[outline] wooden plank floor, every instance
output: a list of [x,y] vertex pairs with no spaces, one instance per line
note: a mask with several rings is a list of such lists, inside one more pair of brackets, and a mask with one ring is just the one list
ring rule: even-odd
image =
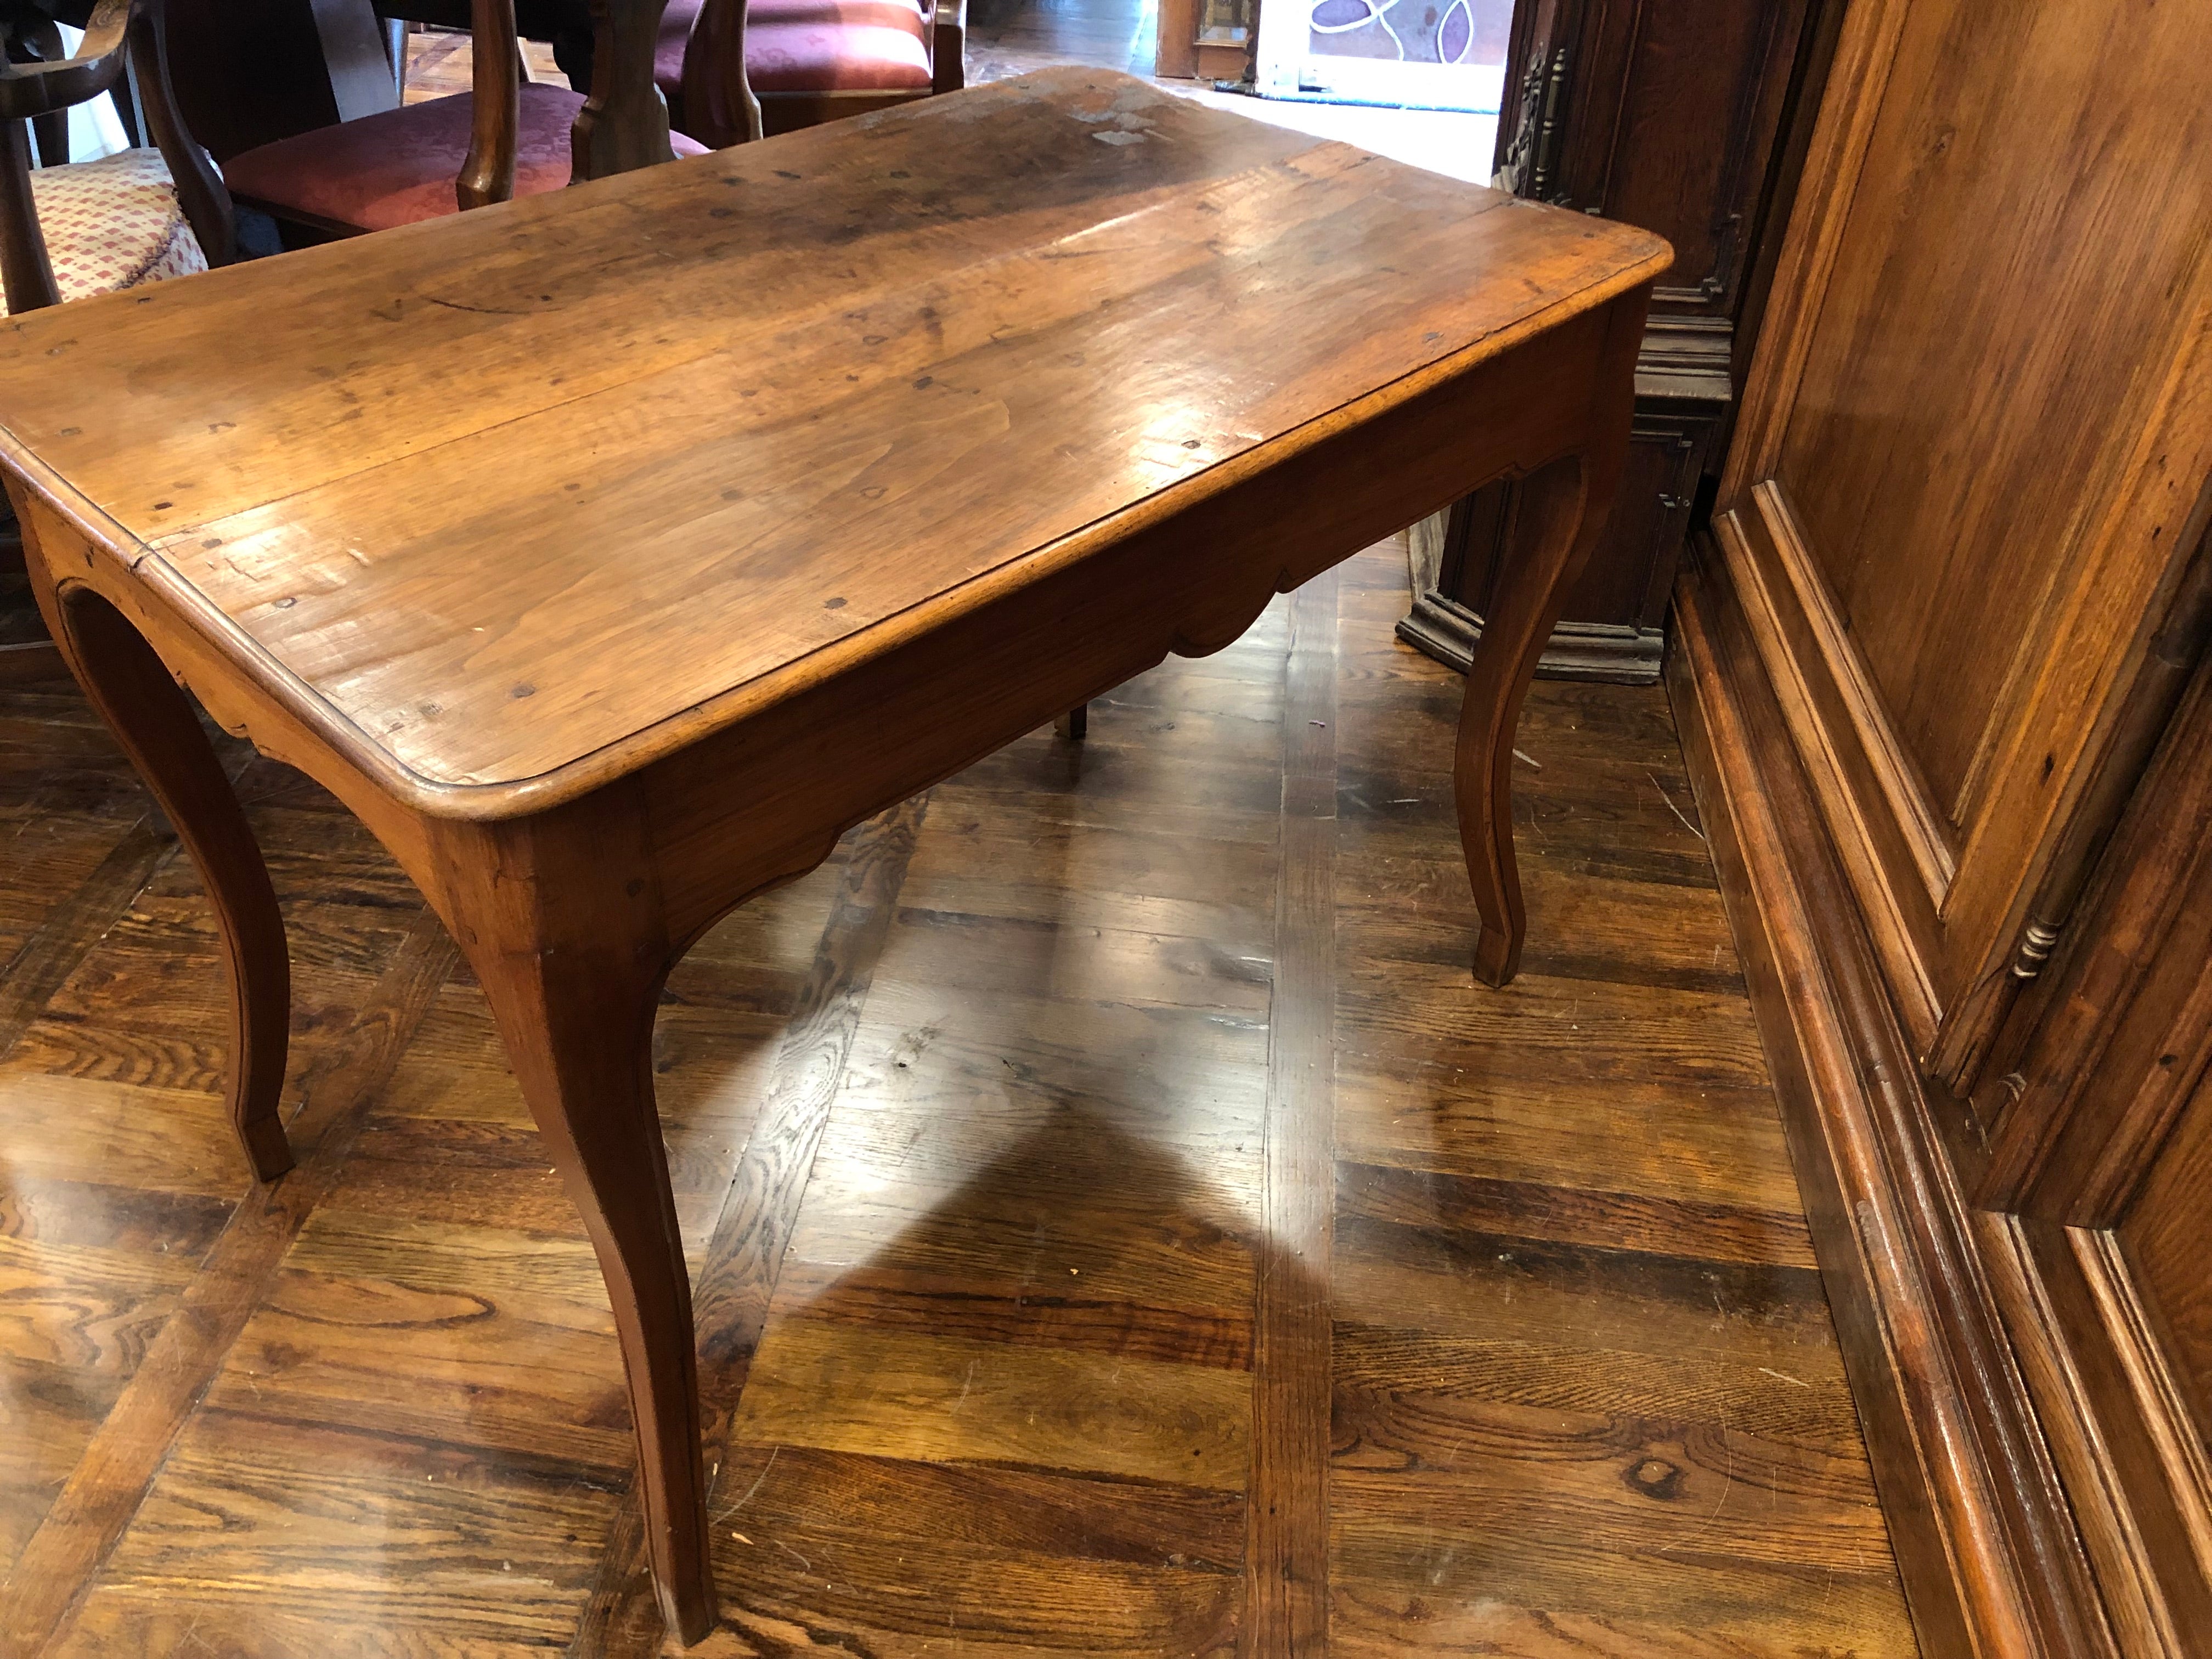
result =
[[[1760,1055],[1661,692],[1545,684],[1532,696],[1516,814],[1532,913],[1524,975],[1503,994],[1475,988],[1446,770],[1460,681],[1391,638],[1406,599],[1401,554],[1384,546],[1284,602],[1218,656],[1170,662],[1095,707],[1085,744],[1037,734],[847,837],[836,861],[716,928],[673,979],[659,1024],[661,1101],[702,1315],[725,1626],[707,1655],[1114,1655],[1905,1656],[1913,1649]],[[658,1642],[628,1491],[633,1458],[606,1300],[463,965],[381,850],[312,785],[229,745],[292,929],[298,996],[286,1110],[301,1167],[253,1194],[217,1107],[223,1056],[216,946],[194,876],[81,700],[62,687],[0,690],[0,1653],[15,1656],[640,1655]]]

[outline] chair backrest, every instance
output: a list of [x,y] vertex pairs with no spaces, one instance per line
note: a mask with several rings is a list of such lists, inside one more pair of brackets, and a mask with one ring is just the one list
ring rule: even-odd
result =
[[210,265],[228,264],[234,256],[234,219],[229,194],[209,157],[190,137],[178,108],[167,71],[163,0],[98,0],[74,56],[25,64],[0,60],[0,282],[4,282],[10,312],[20,313],[58,303],[60,298],[38,219],[32,190],[29,121],[111,93],[129,67],[136,75],[142,107],[177,190],[179,204]]

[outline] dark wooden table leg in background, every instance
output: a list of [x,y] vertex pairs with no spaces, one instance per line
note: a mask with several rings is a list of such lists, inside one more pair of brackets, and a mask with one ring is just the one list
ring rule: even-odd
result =
[[652,66],[665,0],[592,0],[595,43],[592,87],[586,104],[575,118],[572,139],[575,180],[596,179],[672,160],[668,107],[653,80]]

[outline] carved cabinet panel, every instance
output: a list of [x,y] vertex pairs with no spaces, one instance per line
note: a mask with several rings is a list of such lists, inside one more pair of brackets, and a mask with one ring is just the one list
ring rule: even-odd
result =
[[2212,602],[2203,565],[2204,547],[2160,653],[2194,676],[2052,957],[2010,1010],[1975,1103],[1990,1127],[1990,1158],[1976,1195],[2014,1243],[2025,1286],[2004,1310],[2023,1352],[2056,1361],[2027,1367],[2121,1651],[2129,1659],[2182,1659],[2212,1626],[2212,660],[2204,653]]
[[[1678,410],[1639,401],[1627,466],[1607,540],[1621,557],[1595,557],[1570,587],[1561,622],[1545,655],[1545,672],[1555,678],[1620,679],[1641,673],[1647,659],[1656,662],[1676,559],[1717,433],[1711,414],[1692,400]],[[1506,483],[1475,492],[1454,505],[1445,519],[1434,578],[1422,584],[1401,633],[1463,670],[1480,625],[1465,620],[1486,614],[1520,531],[1520,488]]]
[[[1817,22],[1835,7],[1818,0],[1523,0],[1515,15],[1497,157],[1502,183],[1519,194],[1634,223],[1668,238],[1678,262],[1656,289],[1639,374],[1637,454],[1605,538],[1572,592],[1541,672],[1557,677],[1647,681],[1657,678],[1667,595],[1703,479],[1718,471],[1736,387],[1740,343],[1788,193],[1793,120],[1818,78]],[[1480,492],[1456,508],[1446,544],[1466,553],[1418,580],[1415,609],[1400,630],[1407,640],[1455,665],[1465,665],[1500,561],[1511,556],[1515,506],[1510,483]]]
[[1749,868],[1755,925],[1742,933],[1854,1386],[1911,1603],[1929,1654],[2202,1659],[2212,1626],[2212,74],[2202,6],[2134,0],[1850,0],[1840,17],[1699,569],[1680,595],[1686,669],[1746,763],[1714,740],[1717,846]]

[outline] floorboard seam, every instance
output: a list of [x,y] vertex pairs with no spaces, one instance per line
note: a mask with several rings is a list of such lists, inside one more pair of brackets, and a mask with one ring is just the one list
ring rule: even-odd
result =
[[133,823],[78,888],[54,908],[0,973],[0,1058],[5,1058],[89,953],[114,926],[180,844],[157,814],[149,813]]
[[1331,569],[1292,596],[1283,723],[1283,796],[1262,1180],[1264,1229],[1256,1254],[1254,1387],[1244,1616],[1237,1650],[1243,1659],[1298,1659],[1326,1651],[1328,1618],[1328,1496],[1330,1382],[1329,1281],[1333,1227],[1334,889],[1338,575]]
[[459,957],[436,917],[420,911],[331,1063],[307,1067],[294,1085],[301,1103],[288,1125],[299,1165],[280,1181],[254,1187],[237,1207],[122,1391],[0,1589],[0,1650],[27,1657],[58,1647],[244,1328],[307,1219],[332,1186],[368,1113]]

